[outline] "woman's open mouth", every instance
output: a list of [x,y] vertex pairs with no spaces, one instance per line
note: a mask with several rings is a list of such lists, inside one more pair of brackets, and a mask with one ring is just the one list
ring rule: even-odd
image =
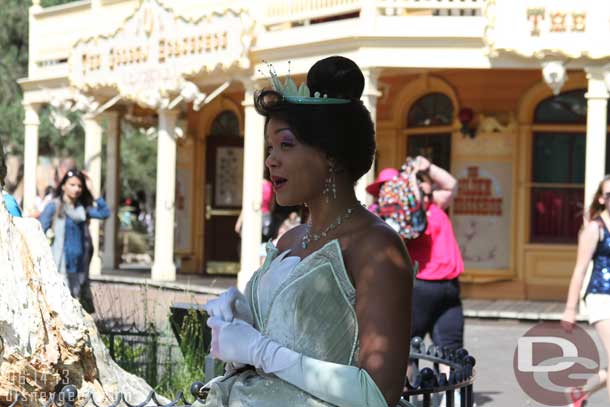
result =
[[280,177],[274,176],[272,176],[271,179],[273,186],[274,190],[277,191],[283,187],[286,184],[287,180],[288,179]]

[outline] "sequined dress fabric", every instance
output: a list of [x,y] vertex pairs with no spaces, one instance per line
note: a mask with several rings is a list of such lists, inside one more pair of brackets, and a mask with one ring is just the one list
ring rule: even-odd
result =
[[[266,245],[267,256],[263,266],[254,274],[246,289],[246,296],[254,315],[255,327],[264,334],[290,349],[316,359],[347,365],[356,365],[358,349],[358,328],[355,310],[355,290],[346,272],[338,240],[333,240],[302,260],[279,252],[271,242]],[[331,405],[272,375],[260,371],[248,370],[238,374],[227,375],[212,384],[204,406],[233,407],[296,406],[317,407]],[[271,274],[281,268],[285,269],[280,279]],[[287,268],[286,262],[291,263]]]
[[598,242],[596,249],[593,256],[593,268],[591,277],[585,296],[589,294],[610,294],[610,233],[600,217],[596,219],[603,227],[603,236],[602,240]]

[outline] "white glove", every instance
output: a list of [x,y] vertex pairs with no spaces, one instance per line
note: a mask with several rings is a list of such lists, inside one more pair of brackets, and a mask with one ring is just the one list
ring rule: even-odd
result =
[[272,373],[278,370],[284,369],[298,361],[298,355],[262,334],[251,325],[241,319],[235,319],[231,322],[226,322],[217,316],[208,319],[207,324],[212,330],[212,336],[211,353],[213,357],[227,362],[235,362],[253,366],[262,370],[267,373]]
[[204,307],[210,317],[220,317],[223,321],[230,322],[235,318],[245,321],[252,325],[253,323],[253,316],[248,304],[246,297],[235,287],[231,287],[217,298],[207,302]]
[[387,402],[370,376],[365,370],[357,367],[338,364],[311,358],[291,350],[263,335],[253,327],[242,320],[236,319],[232,322],[226,322],[217,316],[208,319],[207,324],[212,330],[212,343],[211,352],[212,356],[227,362],[236,362],[251,365],[262,370],[266,373],[273,373],[285,381],[325,401],[341,407],[387,407]]
[[388,404],[380,390],[366,370],[353,366],[339,364],[308,357],[300,354],[299,362],[275,373],[276,376],[310,394],[338,407],[388,407]]

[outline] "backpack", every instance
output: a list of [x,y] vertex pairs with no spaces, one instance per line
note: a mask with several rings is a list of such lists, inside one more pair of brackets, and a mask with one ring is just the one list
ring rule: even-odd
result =
[[418,237],[426,230],[427,224],[427,217],[423,199],[424,195],[419,185],[411,158],[407,158],[400,170],[399,174],[383,184],[380,190],[379,197],[379,215],[383,219],[404,239],[414,239]]

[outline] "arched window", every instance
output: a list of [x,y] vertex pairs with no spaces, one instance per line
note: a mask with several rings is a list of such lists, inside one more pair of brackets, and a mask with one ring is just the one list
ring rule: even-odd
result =
[[240,133],[239,120],[235,112],[228,110],[224,110],[216,116],[212,124],[210,134],[211,136],[234,137],[239,137]]
[[[530,242],[535,243],[576,243],[579,230],[582,224],[584,208],[583,197],[584,193],[587,103],[585,96],[585,89],[565,92],[542,100],[535,109],[532,137],[532,150],[530,194],[530,207],[531,213]],[[608,173],[608,159],[605,166]]]
[[574,90],[550,97],[544,100],[537,105],[534,115],[534,123],[541,124],[586,124],[587,105],[585,97],[585,90]]
[[414,157],[414,156],[421,155],[426,157],[434,163],[447,170],[450,170],[451,142],[451,125],[453,121],[454,113],[454,107],[450,98],[446,95],[442,93],[434,92],[425,95],[416,100],[409,109],[406,120],[407,124],[407,128],[405,132],[407,136],[407,155]]
[[453,105],[449,97],[442,93],[435,92],[426,95],[418,99],[410,108],[407,118],[407,126],[411,128],[416,127],[450,125],[453,119]]

